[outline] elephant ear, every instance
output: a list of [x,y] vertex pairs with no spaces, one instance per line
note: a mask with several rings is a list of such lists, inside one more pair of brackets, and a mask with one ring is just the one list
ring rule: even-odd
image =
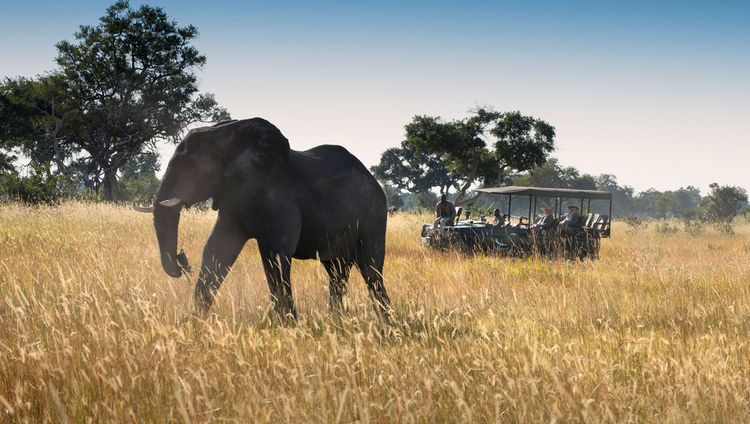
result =
[[254,118],[240,123],[232,135],[230,144],[225,155],[231,160],[242,155],[249,154],[251,162],[258,168],[269,169],[283,167],[288,161],[290,147],[287,139],[273,124],[260,118]]

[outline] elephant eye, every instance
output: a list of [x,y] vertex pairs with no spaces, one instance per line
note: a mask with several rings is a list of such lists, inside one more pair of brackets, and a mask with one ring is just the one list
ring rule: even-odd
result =
[[180,143],[177,148],[176,151],[176,152],[181,154],[185,152],[186,150],[186,148],[185,143]]

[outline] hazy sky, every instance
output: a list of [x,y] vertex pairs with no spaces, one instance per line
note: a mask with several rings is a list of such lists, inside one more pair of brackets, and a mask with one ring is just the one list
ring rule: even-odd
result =
[[[621,183],[643,190],[652,187],[662,190],[693,184],[705,191],[710,182],[750,187],[748,164],[750,153],[750,2],[746,1],[475,1],[284,2],[222,1],[200,2],[159,0],[147,3],[162,6],[177,23],[197,25],[201,34],[195,44],[209,60],[200,74],[201,90],[213,92],[235,118],[259,116],[269,119],[288,137],[293,148],[300,150],[322,143],[344,144],[368,166],[377,162],[382,151],[401,142],[404,124],[417,114],[439,115],[447,119],[462,118],[476,105],[490,105],[501,111],[517,110],[546,120],[557,128],[557,156],[562,163],[592,174],[613,173]],[[111,1],[0,1],[0,76],[32,75],[54,68],[55,42],[70,38],[80,24],[95,24]]]

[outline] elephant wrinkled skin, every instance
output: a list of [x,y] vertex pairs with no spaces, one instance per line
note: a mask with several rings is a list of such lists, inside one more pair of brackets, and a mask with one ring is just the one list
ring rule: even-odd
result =
[[177,257],[177,237],[181,208],[213,198],[212,207],[218,211],[218,218],[204,248],[199,276],[194,290],[197,310],[206,311],[211,306],[216,292],[248,239],[256,238],[275,309],[280,315],[296,317],[290,281],[291,259],[320,259],[329,277],[329,305],[334,310],[340,307],[351,267],[355,264],[363,276],[379,313],[388,312],[390,307],[382,275],[384,257],[387,208],[383,190],[363,164],[342,146],[322,145],[306,151],[290,150],[288,141],[274,125],[260,118],[222,123],[190,131],[177,148],[169,163],[154,202],[154,222],[164,270],[171,277],[180,277],[183,271]]

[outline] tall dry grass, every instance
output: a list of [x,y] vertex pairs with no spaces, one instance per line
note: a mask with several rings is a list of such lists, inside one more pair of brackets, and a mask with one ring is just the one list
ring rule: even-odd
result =
[[[69,421],[73,422],[262,421],[301,422],[417,422],[664,421],[750,421],[750,227],[743,226],[734,238],[709,231],[701,236],[656,234],[653,230],[635,235],[616,225],[613,239],[604,241],[600,261],[577,264],[480,256],[473,258],[427,250],[418,245],[421,216],[401,214],[389,221],[385,277],[397,316],[394,327],[381,329],[372,315],[365,288],[358,274],[350,281],[349,310],[339,321],[327,313],[327,281],[321,265],[310,261],[293,263],[293,287],[301,317],[296,327],[282,327],[267,318],[269,297],[254,243],[249,243],[222,288],[212,317],[178,326],[179,318],[189,311],[193,285],[186,279],[173,280],[162,273],[150,217],[121,207],[68,203],[56,208],[0,207],[0,422]],[[213,213],[184,213],[179,242],[196,264],[214,218]]]

